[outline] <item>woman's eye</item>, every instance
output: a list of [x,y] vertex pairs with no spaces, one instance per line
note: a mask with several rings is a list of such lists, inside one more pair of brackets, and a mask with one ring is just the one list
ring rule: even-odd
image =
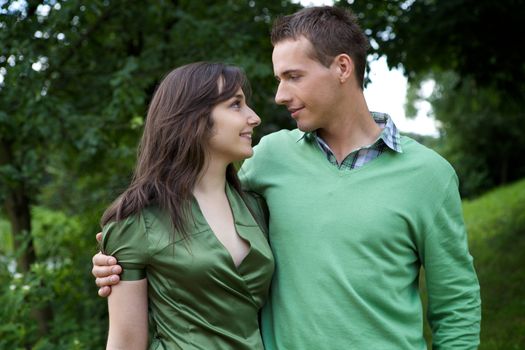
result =
[[241,106],[241,101],[239,100],[237,100],[233,102],[230,106],[230,107],[235,108],[240,108]]

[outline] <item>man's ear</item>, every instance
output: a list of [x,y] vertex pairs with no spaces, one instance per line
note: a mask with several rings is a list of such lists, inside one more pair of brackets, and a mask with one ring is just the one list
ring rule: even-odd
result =
[[344,83],[349,80],[354,73],[355,69],[354,64],[352,59],[349,55],[345,54],[340,54],[334,57],[333,63],[332,63],[335,67],[340,83]]

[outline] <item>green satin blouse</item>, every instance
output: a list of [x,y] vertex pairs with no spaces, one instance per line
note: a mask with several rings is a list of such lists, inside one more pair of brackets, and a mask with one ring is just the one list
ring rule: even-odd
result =
[[[130,217],[117,223],[113,222],[104,227],[102,245],[104,252],[116,257],[123,269],[121,280],[148,279],[149,324],[152,330],[149,349],[229,349],[263,349],[258,322],[258,312],[266,300],[274,267],[274,260],[266,238],[239,193],[228,185],[226,191],[234,217],[237,233],[250,244],[249,253],[237,268],[230,254],[217,238],[207,223],[195,199],[192,204],[193,219],[188,220],[191,229],[189,241],[173,238],[169,216],[154,207],[145,208],[141,214]],[[255,215],[261,215],[261,207],[251,206]]]

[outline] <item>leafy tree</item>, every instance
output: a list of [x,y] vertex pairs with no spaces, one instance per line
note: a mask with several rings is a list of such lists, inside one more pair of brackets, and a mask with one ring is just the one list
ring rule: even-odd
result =
[[[0,195],[1,211],[9,221],[14,240],[18,271],[35,278],[40,275],[35,266],[44,266],[59,257],[46,254],[38,240],[46,237],[35,238],[32,219],[35,205],[45,205],[72,215],[81,214],[90,219],[91,224],[85,226],[85,239],[92,242],[96,218],[128,180],[134,160],[135,149],[150,97],[162,75],[175,66],[198,60],[224,61],[244,67],[252,81],[254,106],[263,118],[268,130],[274,129],[288,119],[272,105],[274,80],[270,62],[271,48],[268,36],[270,24],[276,15],[295,11],[300,6],[287,1],[274,2],[230,0],[222,2],[181,0],[133,3],[107,0],[83,1],[79,0],[15,1],[0,0]],[[50,334],[50,320],[60,316],[52,315],[53,297],[48,296],[35,303],[34,313],[38,320],[41,334]],[[43,278],[39,278],[40,289],[56,293]]]
[[461,180],[461,189],[464,195],[477,195],[480,191],[525,175],[525,166],[522,155],[525,150],[525,143],[521,135],[525,132],[525,128],[522,124],[525,119],[525,115],[519,101],[503,95],[500,91],[493,88],[480,86],[471,77],[460,79],[455,73],[447,72],[440,74],[433,74],[437,83],[432,94],[428,98],[433,107],[434,115],[441,121],[447,141],[443,152],[457,169]]
[[387,56],[389,67],[402,67],[411,85],[412,102],[420,98],[415,92],[422,81],[433,78],[436,82],[436,90],[429,100],[433,104],[434,116],[443,124],[443,132],[449,144],[447,155],[459,171],[464,184],[470,182],[464,189],[464,194],[475,194],[484,189],[525,176],[525,164],[520,155],[525,151],[525,139],[521,136],[525,130],[521,102],[525,96],[525,62],[516,48],[518,38],[523,34],[522,18],[525,13],[525,0],[492,1],[488,0],[449,0],[445,1],[429,0],[413,1],[399,0],[385,1],[373,0],[352,2],[338,1],[340,6],[350,6],[357,15],[371,40],[374,54]]

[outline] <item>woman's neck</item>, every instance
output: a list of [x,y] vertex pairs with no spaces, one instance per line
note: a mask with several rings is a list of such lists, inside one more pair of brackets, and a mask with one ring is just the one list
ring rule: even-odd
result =
[[224,193],[226,184],[226,172],[227,164],[223,164],[218,162],[209,161],[203,168],[196,183],[193,191],[194,195],[211,195],[220,193]]

